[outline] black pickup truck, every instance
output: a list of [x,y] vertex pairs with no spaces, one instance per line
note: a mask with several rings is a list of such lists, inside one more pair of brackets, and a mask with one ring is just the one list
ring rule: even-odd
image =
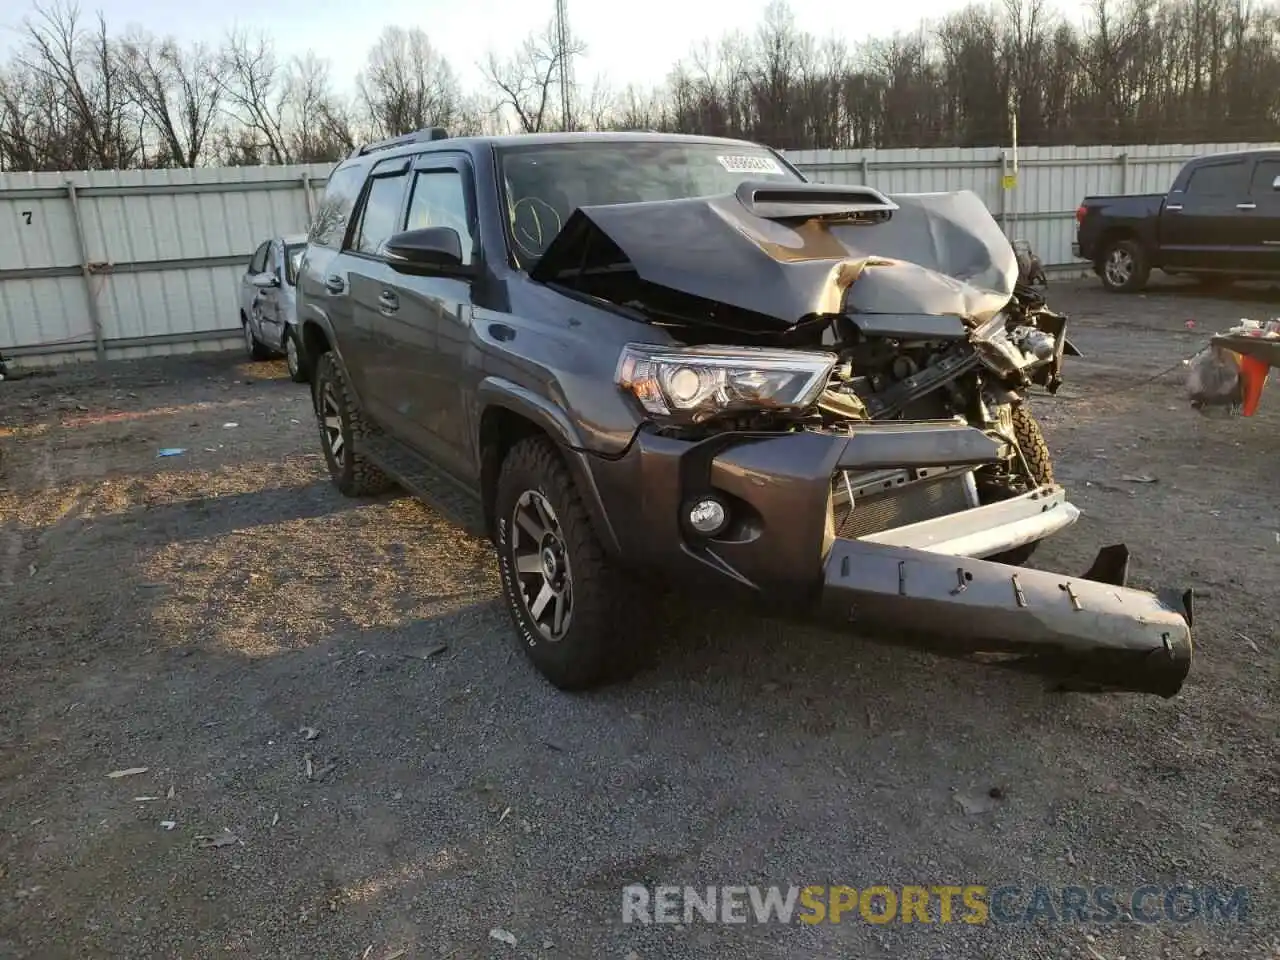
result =
[[1143,289],[1153,268],[1172,275],[1193,275],[1209,283],[1229,283],[1235,279],[1280,277],[1280,150],[1254,150],[1206,155],[1189,161],[1179,172],[1167,194],[1086,197],[1076,211],[1077,235],[1072,254],[1092,263],[1104,286],[1110,291],[1131,292]]

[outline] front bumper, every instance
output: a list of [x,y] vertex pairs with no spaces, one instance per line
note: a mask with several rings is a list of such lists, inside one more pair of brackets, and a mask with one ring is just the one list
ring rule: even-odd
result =
[[[867,472],[888,468],[965,468],[996,460],[1001,444],[981,431],[960,423],[887,421],[860,425],[855,433],[724,434],[696,443],[641,432],[622,459],[592,462],[591,476],[623,559],[688,584],[732,585],[790,612],[856,627],[871,638],[1043,674],[1074,688],[1176,694],[1189,670],[1192,652],[1190,595],[1153,594],[1126,587],[1128,553],[1121,547],[1106,548],[1087,575],[1077,578],[983,560],[1051,535],[1074,523],[1080,514],[1061,487],[1049,485],[1019,497],[853,538],[837,536],[832,518],[832,476],[843,470]],[[735,519],[730,528],[713,538],[700,537],[682,522],[689,504],[709,494],[722,499]]]

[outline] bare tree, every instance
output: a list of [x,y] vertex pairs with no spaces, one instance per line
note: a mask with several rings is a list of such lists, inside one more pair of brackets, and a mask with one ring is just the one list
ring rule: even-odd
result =
[[207,144],[220,107],[221,90],[213,75],[217,59],[205,46],[196,44],[184,50],[172,39],[158,39],[141,31],[126,38],[117,47],[120,76],[126,89],[161,143],[163,153],[156,160],[157,165],[197,166],[204,157]]
[[[498,98],[498,110],[509,108],[514,114],[521,132],[536,133],[554,129],[557,125],[554,120],[554,105],[559,96],[559,71],[562,57],[573,57],[585,51],[585,45],[570,35],[562,46],[553,21],[542,33],[528,36],[514,55],[504,61],[491,51],[481,69]],[[571,104],[575,102],[574,91],[569,91]]]
[[1052,14],[1047,0],[1003,0],[959,9],[928,28],[845,46],[799,30],[784,0],[774,0],[756,29],[738,31],[695,45],[656,89],[612,92],[603,80],[566,90],[571,107],[565,124],[560,64],[585,49],[576,39],[563,45],[554,24],[527,38],[509,57],[487,56],[482,90],[466,91],[451,66],[420,30],[389,29],[371,51],[351,102],[334,91],[325,62],[312,56],[286,62],[277,57],[269,38],[235,34],[217,54],[138,32],[118,39],[100,18],[83,24],[75,6],[38,7],[25,27],[20,48],[0,68],[0,169],[69,169],[150,164],[273,163],[334,160],[364,140],[439,124],[460,135],[516,128],[527,133],[569,128],[650,129],[745,137],[788,148],[994,146],[1007,143],[1010,102],[1017,106],[1020,142],[1030,144],[1191,142],[1280,139],[1280,0],[1090,0],[1090,16],[1078,27]]
[[335,160],[353,147],[355,135],[349,109],[333,94],[328,63],[310,54],[291,63],[286,73],[284,97],[286,153],[293,162],[322,162]]
[[283,164],[289,162],[290,154],[285,128],[289,94],[289,77],[266,36],[253,36],[234,30],[221,53],[215,75],[224,106],[236,129],[224,133],[224,149],[229,149],[243,161]]
[[369,54],[367,65],[357,81],[359,95],[375,134],[382,137],[398,136],[430,126],[441,126],[452,130],[460,119],[463,102],[461,86],[454,70],[445,58],[439,54],[421,29],[389,26],[383,32]]
[[25,71],[63,99],[67,121],[75,126],[67,143],[77,166],[111,169],[130,167],[138,157],[142,146],[136,125],[130,115],[132,105],[123,82],[104,19],[99,15],[93,29],[82,27],[78,6],[60,4],[49,7],[35,6],[35,17],[25,22],[26,45],[16,58]]

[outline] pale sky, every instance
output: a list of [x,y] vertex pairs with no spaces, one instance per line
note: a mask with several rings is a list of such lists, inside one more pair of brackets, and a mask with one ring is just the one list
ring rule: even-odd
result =
[[[554,0],[232,0],[198,3],[180,0],[81,0],[82,13],[89,17],[101,9],[113,34],[137,24],[155,34],[216,44],[233,25],[268,32],[286,57],[311,51],[330,61],[335,86],[347,92],[381,30],[388,24],[422,28],[472,88],[482,81],[476,64],[491,47],[503,54],[515,48],[528,32],[542,28],[554,14]],[[568,0],[569,19],[574,32],[588,45],[587,53],[574,63],[577,79],[586,86],[599,74],[618,89],[631,82],[647,87],[661,83],[672,64],[703,39],[717,38],[730,29],[750,30],[761,21],[768,0],[593,0]],[[819,37],[838,35],[852,46],[870,37],[912,30],[966,4],[959,0],[899,0],[889,3],[790,0],[798,27]],[[27,0],[0,3],[0,48],[10,49],[24,17],[32,10]],[[1053,5],[1077,23],[1083,18],[1080,0],[1059,0]]]

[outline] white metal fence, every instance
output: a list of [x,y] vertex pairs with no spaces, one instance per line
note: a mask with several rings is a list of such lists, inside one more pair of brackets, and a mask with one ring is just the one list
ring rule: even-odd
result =
[[[304,231],[331,166],[304,166],[77,173],[0,174],[0,351],[26,365],[42,365],[71,359],[138,356],[229,347],[237,336],[236,281],[257,244],[267,236]],[[997,148],[792,152],[788,156],[813,180],[842,183],[862,182],[889,193],[971,189],[981,197],[1012,238],[1026,238],[1048,266],[1070,266],[1075,207],[1085,194],[1165,191],[1183,162],[1196,155],[1264,145],[1211,144],[1154,146],[1025,148],[1019,151],[1017,185],[1010,185],[1013,167],[1008,151]]]

